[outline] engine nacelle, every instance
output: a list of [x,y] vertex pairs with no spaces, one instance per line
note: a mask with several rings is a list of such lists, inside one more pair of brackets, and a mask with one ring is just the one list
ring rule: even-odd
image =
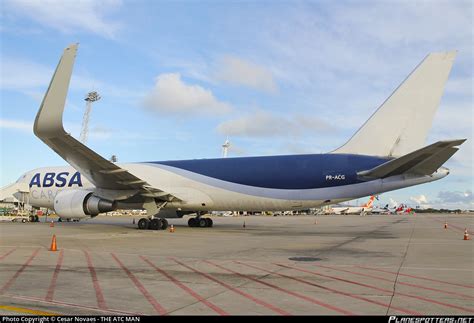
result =
[[93,217],[97,216],[100,213],[114,211],[117,207],[115,201],[110,201],[93,195],[93,192],[82,190],[61,190],[56,196],[54,200],[54,210],[58,216],[68,218],[75,219],[84,218],[88,216]]

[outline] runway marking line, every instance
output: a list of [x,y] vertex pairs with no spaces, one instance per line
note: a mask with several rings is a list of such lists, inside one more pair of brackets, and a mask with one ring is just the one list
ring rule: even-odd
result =
[[[474,299],[474,297],[469,295],[454,292],[428,287],[427,287],[420,285],[403,282],[397,282],[397,284],[417,288],[448,294],[463,297],[463,298]],[[395,282],[392,280],[377,276],[362,273],[354,271],[352,271],[341,269],[335,267],[322,265],[321,264],[317,264],[316,266],[333,270],[350,273],[361,276],[363,276],[371,278],[389,282],[392,284]]]
[[144,256],[139,257],[158,272],[167,278],[176,285],[193,297],[200,302],[201,302],[207,306],[215,312],[221,315],[229,315],[229,313],[228,313],[216,305],[211,302],[207,300],[189,287],[185,285],[176,279],[170,274],[159,268]]
[[148,301],[152,306],[155,310],[155,311],[161,315],[165,315],[167,312],[158,302],[147,290],[133,274],[118,258],[114,253],[111,253],[111,255],[114,259],[125,272],[135,285]]
[[[345,279],[335,276],[327,275],[312,271],[286,265],[280,264],[275,264],[285,268],[294,269],[298,271],[309,273],[315,275],[333,279],[335,280],[357,285],[372,289],[389,293],[390,295],[393,294],[393,291],[362,283],[351,280]],[[436,300],[425,297],[414,295],[404,293],[396,292],[397,295],[402,296],[413,298],[440,305],[447,307],[458,309],[470,313],[474,312],[474,309],[468,308],[463,307],[448,303],[441,302]]]
[[45,298],[46,301],[52,301],[54,296],[54,293],[56,286],[57,279],[62,265],[64,254],[64,252],[61,248],[58,258],[57,264],[53,274],[52,278],[47,294]]
[[12,249],[1,256],[0,255],[0,260],[2,260],[15,251],[17,249],[16,247]]
[[231,291],[244,297],[252,301],[257,304],[261,305],[279,314],[284,315],[292,315],[292,314],[274,305],[270,304],[243,291],[230,285],[215,278],[192,267],[185,264],[184,263],[173,258],[169,258],[178,264],[194,272],[199,274],[216,283],[226,288]]
[[213,265],[218,268],[222,269],[237,275],[253,281],[266,286],[295,297],[320,306],[334,311],[342,314],[349,315],[354,315],[354,313],[332,305],[322,302],[314,298],[295,292],[288,290],[252,277],[251,276],[239,273],[222,266],[216,264],[207,260],[205,260],[206,263]]
[[34,310],[26,308],[10,306],[6,305],[0,305],[0,310],[4,310],[17,313],[28,314],[39,316],[58,316],[62,314]]
[[12,285],[15,281],[21,274],[30,264],[35,257],[36,257],[39,252],[41,248],[37,248],[33,253],[28,259],[12,277],[4,284],[0,290],[0,294],[4,294]]
[[275,275],[292,280],[297,281],[304,284],[312,286],[332,292],[338,294],[363,301],[381,306],[386,309],[390,308],[409,315],[421,315],[421,313],[402,308],[396,307],[390,307],[390,304],[384,303],[366,298],[364,297],[348,293],[342,291],[327,287],[302,279],[286,275],[279,273],[272,272],[268,270],[252,265],[244,263],[239,261],[235,261],[235,263],[239,264]]
[[98,307],[102,309],[107,309],[107,307],[106,302],[101,289],[95,269],[93,264],[92,259],[88,251],[84,250],[83,251],[86,258],[88,267],[92,280],[93,285],[97,299]]
[[127,315],[145,315],[141,313],[126,312],[118,310],[110,309],[106,310],[95,307],[64,302],[58,301],[47,301],[41,298],[18,295],[9,294],[5,294],[1,296],[3,296],[11,298],[16,299],[31,301],[48,304],[59,305],[59,306],[90,310],[96,311],[104,313],[114,314]]
[[424,280],[441,283],[445,284],[450,285],[467,288],[474,288],[474,286],[472,285],[466,285],[449,282],[440,280],[433,279],[421,276],[412,275],[408,274],[398,273],[378,268],[374,268],[363,266],[357,265],[356,267],[369,270],[382,272],[387,273],[389,273],[395,275],[403,276],[417,279]]

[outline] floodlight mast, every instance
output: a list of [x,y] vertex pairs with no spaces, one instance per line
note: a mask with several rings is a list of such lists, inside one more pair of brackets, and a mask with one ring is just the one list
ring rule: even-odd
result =
[[228,150],[230,147],[231,146],[230,143],[229,139],[227,138],[225,142],[222,146],[223,150],[222,152],[223,158],[227,158]]
[[90,116],[92,108],[92,103],[97,101],[101,99],[101,97],[98,92],[94,91],[90,91],[87,95],[84,100],[86,101],[86,108],[83,119],[81,132],[80,137],[80,141],[84,144],[88,143],[87,142],[89,129],[88,130],[89,124]]

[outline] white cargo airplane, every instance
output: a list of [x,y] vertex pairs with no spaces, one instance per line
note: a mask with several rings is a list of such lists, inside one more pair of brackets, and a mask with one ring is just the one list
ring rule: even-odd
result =
[[442,141],[423,147],[425,140],[441,98],[456,52],[429,54],[422,62],[354,135],[346,144],[328,154],[315,154],[257,157],[229,158],[114,164],[81,143],[64,130],[62,120],[64,107],[77,49],[77,43],[65,48],[41,105],[34,124],[34,134],[72,166],[70,167],[51,167],[35,169],[22,175],[17,184],[28,183],[30,191],[30,203],[34,206],[54,209],[59,217],[69,219],[81,219],[117,209],[145,209],[151,217],[139,219],[138,229],[165,229],[169,223],[164,218],[182,217],[187,214],[197,214],[187,222],[192,227],[212,227],[212,220],[201,217],[207,211],[244,210],[295,210],[331,204],[438,180],[449,174],[449,170],[442,166],[466,139]]

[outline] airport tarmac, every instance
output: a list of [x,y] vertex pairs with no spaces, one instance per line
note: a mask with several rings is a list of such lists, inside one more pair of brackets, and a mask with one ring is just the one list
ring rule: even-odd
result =
[[[0,223],[0,315],[92,314],[97,315],[242,315],[388,315],[461,315],[474,314],[474,265],[473,240],[463,241],[465,227],[472,233],[474,215],[438,215],[418,214],[414,215],[242,217],[213,217],[214,228],[188,228],[186,219],[170,219],[177,231],[139,231],[132,223],[132,217],[99,217],[79,223],[57,223],[52,227],[46,223]],[[57,239],[58,252],[49,251],[53,233]],[[448,229],[443,227],[447,219]]]

